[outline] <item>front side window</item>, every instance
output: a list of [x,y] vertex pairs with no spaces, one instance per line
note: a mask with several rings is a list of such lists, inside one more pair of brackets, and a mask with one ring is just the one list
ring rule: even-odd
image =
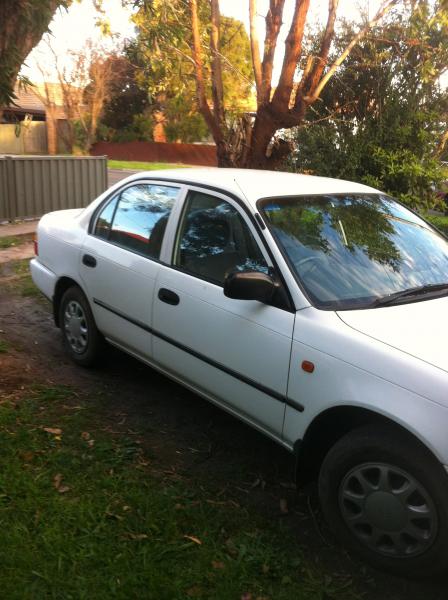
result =
[[128,187],[105,207],[98,217],[94,234],[132,251],[154,258],[159,258],[163,237],[169,216],[180,188],[154,184],[145,183]]
[[448,283],[448,241],[416,215],[384,194],[328,194],[279,198],[260,201],[260,208],[279,246],[287,257],[292,268],[311,300],[318,308],[336,310],[376,307],[382,306],[393,298],[402,303],[423,298],[417,294],[421,290],[425,294]]
[[219,285],[223,284],[226,276],[233,271],[251,271],[255,270],[267,273],[269,268],[248,226],[238,211],[229,203],[216,197],[198,192],[191,192],[187,200],[177,240],[174,261],[175,265],[192,274],[197,275]]

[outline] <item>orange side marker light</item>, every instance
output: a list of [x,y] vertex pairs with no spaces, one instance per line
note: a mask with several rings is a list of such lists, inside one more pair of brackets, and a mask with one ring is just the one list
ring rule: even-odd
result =
[[313,362],[306,360],[304,360],[301,365],[302,369],[306,372],[309,373],[313,373],[315,368],[315,366]]

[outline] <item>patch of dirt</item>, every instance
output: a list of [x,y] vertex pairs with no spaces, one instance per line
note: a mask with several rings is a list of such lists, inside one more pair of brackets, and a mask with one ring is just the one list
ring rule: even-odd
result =
[[33,383],[35,379],[35,375],[30,366],[25,364],[22,355],[15,356],[11,354],[11,350],[0,354],[0,400],[21,395],[21,390]]
[[267,438],[148,367],[112,348],[107,351],[103,366],[89,370],[77,367],[63,353],[59,330],[54,326],[50,309],[30,298],[21,297],[6,290],[0,276],[0,337],[8,342],[11,350],[0,356],[0,392],[2,396],[20,394],[21,389],[34,383],[71,385],[82,394],[91,397],[100,421],[110,431],[126,431],[138,437],[146,453],[159,469],[185,477],[195,487],[212,483],[214,488],[225,490],[241,505],[252,511],[286,523],[307,555],[330,576],[343,573],[353,577],[365,600],[399,600],[446,600],[446,582],[410,582],[373,571],[349,556],[335,544],[323,523],[313,494],[298,493],[292,484],[294,458]]
[[22,244],[8,248],[4,249],[0,249],[0,264],[4,264],[12,261],[30,258],[34,256],[34,245],[32,241],[27,240]]

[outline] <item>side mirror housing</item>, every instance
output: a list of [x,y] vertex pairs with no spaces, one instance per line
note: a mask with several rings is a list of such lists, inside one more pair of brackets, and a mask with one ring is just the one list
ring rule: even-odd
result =
[[264,273],[257,271],[247,271],[245,272],[234,272],[229,274],[224,281],[224,295],[229,298],[243,300],[256,300],[265,303],[270,302],[277,288],[277,284],[272,277]]

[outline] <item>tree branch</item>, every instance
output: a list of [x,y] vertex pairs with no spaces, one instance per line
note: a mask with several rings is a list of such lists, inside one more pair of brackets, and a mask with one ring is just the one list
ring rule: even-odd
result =
[[440,157],[442,154],[448,141],[448,130],[446,130],[442,136],[440,141],[437,147],[435,155],[436,157]]
[[288,35],[285,42],[285,53],[281,72],[278,85],[273,98],[272,103],[276,110],[288,110],[293,86],[294,76],[301,53],[306,20],[310,4],[310,0],[296,0],[294,15]]
[[199,108],[211,132],[216,144],[222,140],[222,134],[219,126],[214,117],[207,101],[204,81],[202,57],[202,51],[200,37],[197,4],[197,0],[189,0],[190,4],[193,45],[192,51],[195,68],[197,97]]
[[312,69],[307,78],[303,80],[303,84],[302,88],[305,94],[310,94],[317,85],[320,80],[327,63],[329,52],[334,34],[334,27],[339,0],[329,0],[328,17],[325,31],[323,37],[320,50],[319,55]]
[[257,105],[260,99],[262,84],[262,75],[259,43],[258,32],[256,26],[257,4],[257,0],[249,0],[249,9],[250,31],[251,52],[253,69],[257,93]]
[[262,65],[262,75],[261,92],[259,95],[259,104],[261,105],[269,102],[271,93],[273,65],[274,57],[279,33],[282,23],[282,18],[285,0],[270,0],[270,7],[266,17],[266,32],[264,46],[264,53]]
[[360,40],[364,38],[371,28],[386,14],[390,11],[393,6],[397,4],[399,0],[387,0],[379,9],[375,16],[365,25],[351,41],[342,53],[333,63],[327,72],[316,86],[315,89],[310,91],[310,96],[307,100],[308,103],[311,103],[317,99],[325,86],[334,74],[338,68],[344,61],[350,53],[353,48]]
[[211,62],[211,79],[212,87],[213,107],[215,118],[222,129],[225,120],[224,115],[223,97],[224,97],[223,89],[222,70],[220,48],[220,19],[219,0],[211,0],[211,30],[210,34]]

